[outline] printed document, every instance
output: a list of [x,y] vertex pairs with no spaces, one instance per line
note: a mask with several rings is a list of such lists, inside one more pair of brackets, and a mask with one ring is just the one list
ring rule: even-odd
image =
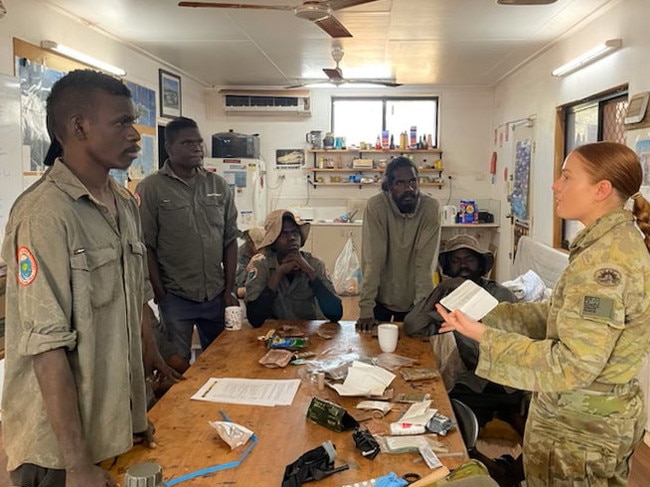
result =
[[458,309],[471,318],[478,321],[491,311],[498,303],[497,299],[495,298],[483,288],[474,282],[468,279],[452,292],[440,300],[440,304],[452,311]]
[[267,380],[232,378],[211,378],[190,398],[196,400],[223,403],[266,406],[291,405],[300,384],[300,379],[284,380]]

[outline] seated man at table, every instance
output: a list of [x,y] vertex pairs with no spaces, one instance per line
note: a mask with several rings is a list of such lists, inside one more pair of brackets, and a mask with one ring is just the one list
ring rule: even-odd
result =
[[477,240],[470,235],[462,234],[443,242],[438,259],[442,273],[446,278],[404,318],[404,329],[409,336],[430,336],[434,354],[446,386],[450,393],[450,397],[455,397],[468,405],[476,414],[481,426],[490,421],[495,412],[506,421],[512,421],[515,428],[522,432],[522,425],[518,416],[523,395],[521,391],[505,387],[476,376],[474,372],[478,361],[478,343],[458,333],[436,334],[443,320],[433,307],[441,299],[455,289],[467,279],[474,281],[501,302],[513,302],[517,299],[510,290],[494,281],[483,277],[489,273],[494,263],[494,258],[491,252],[481,249]]
[[326,319],[336,322],[342,318],[342,301],[336,294],[323,261],[300,249],[307,239],[311,224],[297,220],[289,210],[275,210],[268,215],[264,224],[265,234],[264,239],[258,248],[259,252],[249,261],[245,298],[248,320],[253,327],[260,327],[266,319],[296,319],[303,320]]

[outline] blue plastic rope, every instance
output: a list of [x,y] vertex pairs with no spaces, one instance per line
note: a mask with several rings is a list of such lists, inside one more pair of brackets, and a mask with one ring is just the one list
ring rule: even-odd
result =
[[[165,482],[166,487],[171,487],[185,481],[210,474],[215,472],[232,468],[239,466],[244,460],[258,441],[258,437],[254,434],[250,436],[251,442],[249,446],[245,449],[240,457],[235,461],[222,464],[216,465],[192,472]],[[225,421],[232,422],[225,412],[222,409],[221,414]]]

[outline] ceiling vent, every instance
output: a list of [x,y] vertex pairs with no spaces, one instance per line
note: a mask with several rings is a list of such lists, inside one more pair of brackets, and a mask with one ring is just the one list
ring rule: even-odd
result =
[[258,115],[262,114],[275,115],[298,115],[307,116],[311,115],[311,105],[310,92],[306,90],[289,91],[243,90],[221,90],[220,93],[223,98],[223,109],[226,114],[253,114]]

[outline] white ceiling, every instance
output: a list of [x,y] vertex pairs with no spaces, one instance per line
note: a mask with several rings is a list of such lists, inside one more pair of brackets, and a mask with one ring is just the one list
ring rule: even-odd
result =
[[[232,9],[180,8],[175,0],[42,0],[42,4],[67,12],[82,21],[152,54],[208,85],[223,86],[245,85],[284,86],[296,83],[300,78],[323,78],[322,67],[334,68],[331,51],[334,42],[340,42],[345,52],[341,65],[345,77],[395,77],[399,83],[476,86],[491,86],[570,31],[603,12],[614,0],[560,0],[547,6],[504,6],[496,4],[496,0],[381,0],[337,11],[334,16],[355,36],[335,41],[311,21],[296,18],[291,11]],[[269,5],[296,5],[300,0],[243,0],[239,3],[253,3]]]

